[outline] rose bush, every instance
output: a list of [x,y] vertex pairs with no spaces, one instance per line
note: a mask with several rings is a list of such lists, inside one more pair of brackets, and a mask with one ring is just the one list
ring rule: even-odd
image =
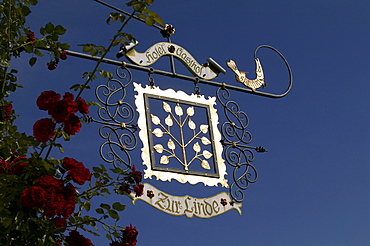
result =
[[[0,25],[4,33],[0,37],[0,182],[0,245],[80,245],[92,245],[92,241],[78,231],[84,231],[99,235],[86,227],[92,227],[97,230],[97,225],[102,225],[111,244],[130,246],[136,245],[138,232],[134,226],[125,227],[118,225],[119,212],[125,210],[125,205],[115,201],[112,205],[102,204],[90,212],[93,198],[100,196],[107,196],[113,193],[120,195],[127,195],[133,191],[137,197],[143,194],[142,173],[134,167],[125,171],[120,168],[107,169],[104,165],[92,167],[93,173],[81,162],[67,156],[60,160],[50,156],[52,148],[58,148],[63,153],[61,140],[69,140],[71,136],[81,131],[82,123],[80,119],[90,113],[89,106],[94,104],[79,97],[98,72],[105,78],[109,73],[99,69],[100,60],[93,71],[82,76],[89,75],[84,85],[73,85],[70,89],[79,90],[76,95],[66,92],[62,95],[52,90],[42,92],[36,100],[37,107],[47,113],[48,117],[36,120],[32,127],[33,136],[19,132],[16,123],[17,116],[12,103],[6,98],[23,86],[17,82],[17,70],[10,67],[13,58],[28,57],[30,66],[34,66],[38,58],[43,56],[44,51],[50,55],[50,61],[46,63],[49,70],[56,69],[59,61],[67,59],[69,45],[58,40],[67,30],[62,26],[49,23],[40,28],[41,39],[25,26],[26,18],[31,12],[30,7],[37,4],[38,0],[10,0],[0,6]],[[147,9],[152,0],[145,1],[129,1],[127,6],[132,6],[151,25],[162,20]],[[123,24],[112,40],[110,46],[116,46],[133,40],[132,35],[120,33],[127,23]],[[83,50],[94,55],[99,54],[104,57],[110,49],[102,49],[98,46],[90,44],[84,46]],[[112,13],[109,19],[124,21],[124,15]],[[108,223],[107,219],[114,220],[113,224]]]

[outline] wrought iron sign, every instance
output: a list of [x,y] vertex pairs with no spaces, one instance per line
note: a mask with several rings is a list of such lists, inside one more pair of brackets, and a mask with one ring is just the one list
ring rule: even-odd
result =
[[[198,198],[189,195],[183,196],[170,195],[148,183],[144,184],[144,195],[140,197],[133,197],[133,203],[142,200],[161,211],[171,215],[206,218],[213,217],[234,209],[240,213],[245,190],[258,179],[258,173],[253,164],[255,153],[266,152],[266,148],[251,146],[252,136],[248,130],[249,118],[236,101],[231,100],[231,90],[272,98],[281,98],[288,94],[292,85],[292,74],[288,63],[282,54],[272,46],[263,45],[255,49],[256,79],[247,78],[246,73],[239,70],[235,62],[231,60],[226,64],[235,75],[236,81],[241,83],[243,87],[212,81],[220,73],[226,73],[225,69],[211,58],[207,59],[208,63],[200,64],[185,48],[171,42],[170,37],[174,32],[174,28],[167,24],[165,28],[154,26],[159,29],[163,37],[167,38],[167,42],[158,42],[142,53],[136,51],[137,42],[126,45],[118,52],[117,57],[126,57],[131,63],[97,57],[75,52],[67,51],[70,55],[93,60],[100,60],[109,64],[118,65],[115,78],[108,79],[107,83],[96,88],[96,97],[102,106],[98,111],[99,120],[89,117],[84,120],[101,124],[99,135],[105,140],[100,149],[100,154],[105,161],[116,166],[121,166],[125,169],[132,167],[132,153],[138,146],[138,142],[141,141],[141,156],[144,172],[144,179],[169,182],[173,180],[183,183],[195,184],[202,183],[207,186],[219,186],[227,190],[210,197]],[[262,65],[256,53],[262,48],[267,48],[278,54],[285,64],[289,74],[289,85],[283,94],[273,94],[259,91],[266,86]],[[195,93],[190,95],[180,90],[170,89],[164,90],[154,84],[152,73],[194,82],[195,86]],[[130,69],[149,72],[149,84],[134,83]],[[159,70],[149,67],[163,56],[169,56],[171,72]],[[177,74],[173,58],[180,60],[195,77]],[[216,88],[215,95],[207,98],[200,94],[199,84],[205,84]],[[127,99],[130,90],[135,98],[135,107]],[[113,8],[127,15],[126,12],[115,7]],[[113,7],[98,0],[94,0],[107,6]]]

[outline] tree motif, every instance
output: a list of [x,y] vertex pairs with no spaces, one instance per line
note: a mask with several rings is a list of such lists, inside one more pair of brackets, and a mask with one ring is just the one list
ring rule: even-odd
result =
[[[151,133],[158,138],[168,136],[166,147],[159,143],[152,146],[157,153],[162,154],[159,162],[163,165],[169,164],[171,159],[176,159],[184,168],[184,170],[189,170],[189,166],[196,160],[200,160],[200,166],[206,170],[212,170],[208,160],[214,155],[203,147],[211,144],[211,141],[204,135],[208,133],[209,126],[205,124],[200,124],[199,127],[192,117],[195,115],[195,110],[193,106],[188,106],[185,111],[181,105],[178,102],[174,107],[172,112],[171,105],[163,101],[162,104],[163,109],[167,114],[164,120],[164,124],[161,123],[161,119],[157,116],[153,114],[150,115],[152,123],[157,126]],[[185,128],[189,128],[192,133],[189,139],[186,139]],[[179,137],[177,137],[172,133],[179,131]],[[189,154],[190,150],[192,145],[193,154]],[[177,152],[174,150],[179,149]]]

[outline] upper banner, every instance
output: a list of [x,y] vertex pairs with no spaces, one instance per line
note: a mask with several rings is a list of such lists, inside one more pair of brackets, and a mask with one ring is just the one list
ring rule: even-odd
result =
[[[166,42],[160,42],[155,44],[148,49],[143,53],[138,52],[133,48],[127,51],[125,55],[129,60],[138,65],[143,66],[149,66],[156,62],[160,57],[168,55],[176,57],[179,60],[195,75],[201,78],[206,80],[210,80],[217,77],[218,73],[217,69],[212,70],[212,63],[211,65],[207,63],[203,64],[199,64],[191,54],[186,50],[180,46],[172,43]],[[131,47],[135,46],[134,43]]]

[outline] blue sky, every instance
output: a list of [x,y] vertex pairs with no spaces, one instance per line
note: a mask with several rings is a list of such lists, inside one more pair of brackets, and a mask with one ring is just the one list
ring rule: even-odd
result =
[[[232,98],[250,118],[249,130],[253,137],[252,146],[265,146],[268,152],[257,154],[254,163],[259,175],[258,181],[249,187],[245,194],[241,216],[234,210],[211,219],[202,219],[170,216],[139,200],[134,207],[127,198],[115,198],[128,205],[121,217],[122,226],[132,224],[139,229],[138,245],[263,245],[370,245],[370,198],[369,191],[370,159],[369,96],[370,34],[368,29],[370,6],[369,1],[266,1],[162,1],[156,0],[151,9],[159,14],[165,22],[175,25],[176,32],[171,41],[184,47],[202,64],[210,56],[227,70],[226,75],[221,74],[215,81],[241,86],[225,63],[231,58],[236,62],[240,70],[248,72],[248,77],[253,78],[255,69],[253,51],[260,45],[271,45],[280,51],[288,61],[292,69],[294,82],[291,92],[283,99],[273,99],[232,91]],[[89,43],[105,45],[118,28],[117,22],[108,25],[104,22],[111,10],[93,1],[58,1],[40,2],[30,17],[28,25],[35,31],[49,21],[62,25],[68,29],[62,40],[72,44],[71,50],[82,51],[78,44]],[[49,61],[46,55],[39,60],[33,68],[29,68],[27,59],[15,59],[14,66],[20,69],[19,80],[26,86],[13,98],[17,113],[21,115],[19,122],[21,130],[31,134],[33,124],[37,119],[47,117],[44,112],[38,110],[34,101],[43,90],[67,91],[72,84],[82,83],[81,74],[94,68],[93,62],[71,57],[59,64],[56,70],[48,71],[45,64]],[[99,146],[103,141],[98,134],[98,125],[84,125],[81,132],[69,142],[65,142],[66,156],[73,157],[91,167],[103,163],[99,156]],[[257,55],[261,61],[268,86],[261,91],[280,94],[285,91],[288,81],[286,69],[278,56],[269,50],[260,50]],[[195,186],[151,180],[145,180],[171,194],[178,195],[209,196],[227,190],[223,188],[209,188],[199,184]],[[142,52],[155,43],[164,40],[156,29],[133,20],[124,31],[134,35],[140,42],[136,49]],[[174,79],[153,75],[156,84],[163,88],[172,88],[190,93],[194,92],[192,83]],[[133,70],[134,81],[148,84],[147,74]],[[216,88],[200,84],[201,94],[214,97]],[[104,237],[97,238],[90,236],[96,245],[108,245]],[[111,0],[108,3],[127,10],[123,1]],[[138,153],[133,156],[140,171],[144,169]],[[81,96],[88,100],[94,100],[94,94],[92,89]],[[152,67],[170,71],[165,61]],[[178,61],[177,72],[190,75]],[[114,66],[103,65],[103,69],[114,71]],[[102,84],[105,80],[96,80],[91,86]],[[117,50],[113,49],[109,57],[114,59]]]

